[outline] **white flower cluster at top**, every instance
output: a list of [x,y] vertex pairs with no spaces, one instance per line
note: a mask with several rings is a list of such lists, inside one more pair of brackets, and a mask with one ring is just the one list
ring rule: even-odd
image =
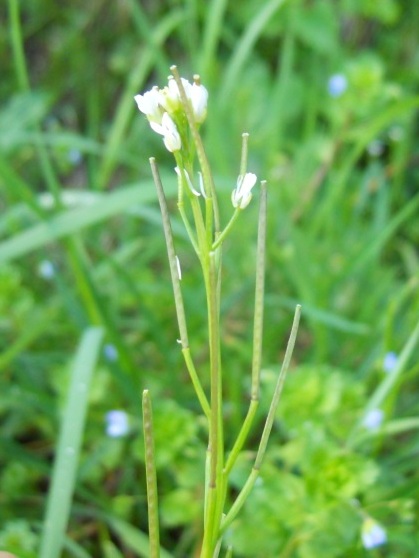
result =
[[[171,75],[168,80],[168,85],[161,90],[156,86],[142,95],[136,95],[134,98],[140,111],[146,115],[152,129],[157,133],[163,136],[163,140],[166,147],[171,153],[180,150],[182,146],[181,139],[178,128],[175,122],[177,113],[182,110],[182,102],[179,88],[174,78]],[[196,123],[200,124],[205,120],[207,112],[207,107],[208,93],[205,87],[201,84],[198,76],[196,76],[192,85],[188,80],[181,78],[182,83],[186,96],[190,104]]]
[[[189,133],[187,128],[192,116],[194,121],[198,126],[203,123],[207,115],[208,90],[201,84],[199,76],[195,74],[193,84],[184,78],[169,76],[167,85],[163,88],[155,86],[143,94],[138,94],[134,98],[139,110],[146,116],[152,129],[158,134],[162,136],[165,147],[174,154],[177,164],[175,170],[181,183],[185,183],[193,195],[207,197],[203,174],[199,172],[199,191],[194,187],[190,164],[188,173],[188,157],[194,150],[189,150]],[[239,176],[231,197],[233,206],[237,210],[242,210],[249,204],[252,198],[252,190],[256,183],[257,179],[256,175],[252,173],[244,173]],[[184,96],[180,89],[184,90]]]

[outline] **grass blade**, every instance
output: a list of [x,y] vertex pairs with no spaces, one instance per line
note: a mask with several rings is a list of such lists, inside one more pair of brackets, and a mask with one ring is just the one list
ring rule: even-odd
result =
[[85,207],[70,209],[52,217],[46,221],[37,224],[7,240],[0,244],[0,263],[4,263],[66,236],[98,223],[128,209],[139,203],[144,204],[155,199],[155,193],[151,181],[140,184],[128,186],[111,193],[102,195],[96,202]]
[[101,328],[89,328],[84,333],[77,352],[71,373],[71,383],[57,447],[57,452],[52,475],[51,487],[48,496],[47,507],[41,543],[39,558],[58,558],[65,543],[65,532],[70,513],[72,497],[74,491],[76,474],[88,401],[89,386],[95,364],[97,359],[103,333]]
[[225,104],[230,97],[234,87],[239,81],[239,76],[240,72],[244,66],[251,51],[259,36],[276,11],[284,4],[285,0],[272,0],[265,4],[256,16],[252,20],[243,36],[238,43],[237,47],[225,72],[225,76],[219,98],[221,105]]

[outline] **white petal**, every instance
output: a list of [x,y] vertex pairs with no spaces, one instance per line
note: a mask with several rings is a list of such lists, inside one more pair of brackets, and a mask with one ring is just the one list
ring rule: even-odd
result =
[[247,173],[244,175],[240,175],[238,178],[236,188],[232,193],[232,203],[235,208],[245,209],[252,199],[252,195],[251,191],[255,184],[258,177],[253,173]]
[[246,173],[243,178],[241,188],[246,193],[250,192],[256,183],[257,179],[257,176],[253,173]]
[[207,111],[208,92],[203,85],[194,83],[191,87],[190,92],[190,97],[194,114],[196,119],[197,123],[202,123],[206,117]]
[[154,121],[159,122],[161,121],[162,114],[162,110],[159,103],[159,92],[157,87],[153,87],[151,90],[146,92],[142,95],[136,95],[134,98],[140,111],[144,113],[148,118]]
[[205,187],[202,173],[200,172],[198,172],[199,179],[200,191],[204,199],[208,199],[208,197],[205,191]]
[[[185,169],[183,169],[184,175],[185,175],[188,186],[192,193],[197,197],[201,195],[196,189],[194,189],[193,185],[188,173]],[[179,167],[175,166],[175,171],[179,177],[180,179],[182,177]]]
[[[171,112],[178,109],[180,107],[181,99],[180,92],[177,84],[174,78],[170,75],[168,83],[168,86],[163,89],[160,94],[160,102],[168,112]],[[191,90],[191,84],[185,79],[181,77],[182,84],[186,94],[187,98],[190,98]]]
[[174,133],[172,132],[178,133],[177,130],[176,124],[167,112],[166,111],[163,115],[162,120],[162,127],[169,133]]
[[165,112],[163,115],[161,124],[155,123],[157,122],[150,121],[150,125],[153,130],[157,133],[163,136],[163,140],[166,147],[169,151],[173,152],[179,150],[181,147],[181,139],[177,129],[176,125],[168,113]]
[[155,123],[157,122],[150,121],[150,127],[157,133],[164,136],[165,135],[165,131],[162,125]]

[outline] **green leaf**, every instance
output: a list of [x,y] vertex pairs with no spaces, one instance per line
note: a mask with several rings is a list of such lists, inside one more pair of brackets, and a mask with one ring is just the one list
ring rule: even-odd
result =
[[103,333],[101,328],[89,328],[83,335],[74,362],[71,373],[71,385],[68,392],[68,396],[59,438],[49,494],[48,493],[47,507],[41,541],[40,558],[58,558],[62,551],[67,523],[70,515],[72,498],[75,486],[76,475],[88,402],[89,385],[98,355]]
[[[139,204],[136,214],[147,214],[147,208],[144,208],[144,204],[154,201],[156,197],[154,186],[150,180],[144,183],[127,186],[110,193],[100,195],[88,206],[75,208],[64,211],[43,222],[39,223],[7,240],[0,244],[0,263],[12,260],[40,248],[66,236],[73,234],[128,210]],[[174,190],[169,187],[169,192]]]

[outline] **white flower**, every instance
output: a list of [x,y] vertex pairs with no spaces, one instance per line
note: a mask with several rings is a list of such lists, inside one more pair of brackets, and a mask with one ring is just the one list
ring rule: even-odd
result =
[[240,175],[238,178],[236,187],[232,193],[232,203],[235,208],[243,209],[250,203],[252,196],[251,191],[255,184],[257,179],[256,175],[252,173],[247,173],[244,175]]
[[[168,80],[168,86],[164,87],[159,93],[159,103],[163,106],[165,110],[171,113],[179,109],[181,105],[181,98],[179,89],[177,84],[173,76],[170,76]],[[190,98],[191,90],[191,85],[189,81],[181,77],[181,81],[186,94],[187,98]]]
[[363,426],[369,430],[377,430],[381,425],[384,418],[384,413],[381,409],[373,409],[368,412],[364,417],[362,422]]
[[200,124],[205,120],[207,112],[208,91],[201,83],[194,82],[190,89],[190,99],[192,107],[196,122]]
[[160,97],[158,88],[155,85],[151,90],[144,93],[144,95],[136,95],[134,98],[140,111],[146,115],[150,122],[162,123],[161,122],[163,114],[163,110],[160,104]]
[[387,535],[385,530],[380,524],[370,517],[367,517],[364,521],[362,527],[362,531],[361,535],[364,548],[367,549],[372,549],[382,545],[387,542]]
[[155,132],[163,136],[164,143],[167,149],[171,152],[175,151],[180,150],[181,146],[181,139],[175,123],[174,122],[167,112],[165,112],[162,117],[161,124],[155,123],[157,122],[150,121],[150,125]]
[[108,436],[116,438],[125,436],[129,431],[129,425],[128,416],[126,412],[121,410],[112,410],[107,413],[105,418],[106,422],[106,433]]
[[[186,180],[186,181],[191,192],[197,197],[201,195],[198,191],[194,189],[193,185],[188,173],[184,168],[183,170]],[[174,170],[180,179],[182,176],[180,169],[176,166]]]

